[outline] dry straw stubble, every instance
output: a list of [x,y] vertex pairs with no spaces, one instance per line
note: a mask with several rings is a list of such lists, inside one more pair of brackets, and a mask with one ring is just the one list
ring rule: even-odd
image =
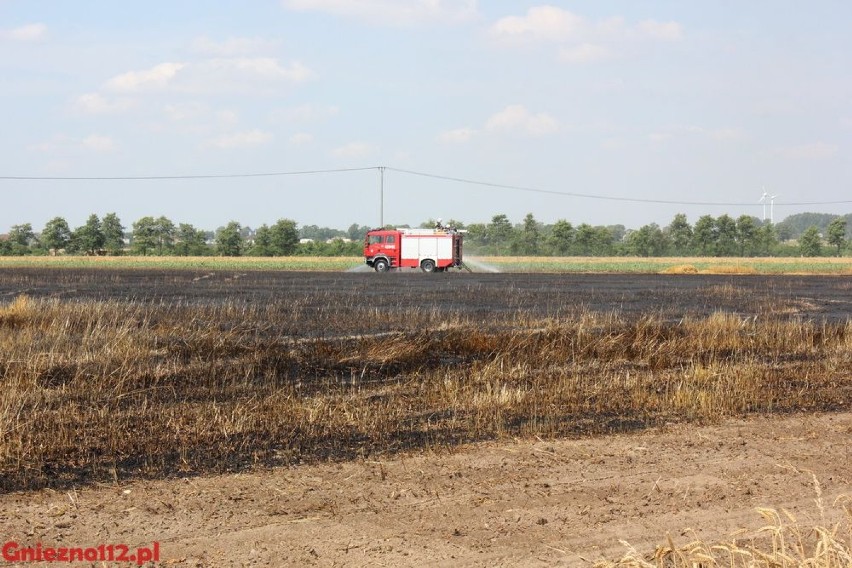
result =
[[435,311],[414,308],[385,314],[381,321],[355,297],[329,302],[320,289],[312,296],[283,297],[267,304],[32,300],[22,296],[0,308],[0,361],[4,392],[0,406],[0,476],[4,490],[68,485],[130,477],[154,477],[228,471],[322,459],[342,459],[407,450],[438,450],[462,443],[511,436],[581,436],[643,428],[672,421],[713,421],[738,414],[844,409],[850,403],[852,325],[771,318],[745,319],[728,313],[671,321],[653,315],[629,320],[616,315],[572,310],[557,318],[508,311],[499,317],[450,317]]

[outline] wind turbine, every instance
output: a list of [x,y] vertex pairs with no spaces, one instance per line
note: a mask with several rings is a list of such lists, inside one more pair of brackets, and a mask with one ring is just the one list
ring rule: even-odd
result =
[[774,200],[779,196],[775,195],[769,195],[770,203],[770,223],[774,224]]
[[767,200],[769,200],[770,208],[770,222],[774,224],[774,200],[779,196],[775,195],[772,195],[765,191],[765,187],[759,202],[763,204],[763,220],[766,221],[766,206]]

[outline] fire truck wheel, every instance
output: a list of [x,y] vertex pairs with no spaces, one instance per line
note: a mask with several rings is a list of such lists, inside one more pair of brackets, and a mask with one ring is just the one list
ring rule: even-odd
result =
[[421,266],[422,271],[427,273],[431,273],[436,271],[436,266],[435,261],[428,259],[422,261]]
[[374,268],[376,272],[381,273],[387,272],[389,269],[389,265],[387,261],[383,259],[379,259],[374,262]]

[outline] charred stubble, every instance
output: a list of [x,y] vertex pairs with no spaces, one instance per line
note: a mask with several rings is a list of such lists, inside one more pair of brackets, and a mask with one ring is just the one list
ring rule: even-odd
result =
[[[123,478],[186,475],[425,449],[444,449],[470,442],[513,436],[590,436],[683,421],[712,422],[731,415],[845,409],[852,399],[852,325],[849,321],[790,318],[796,301],[754,304],[756,318],[722,310],[675,319],[666,314],[636,315],[578,307],[575,298],[565,297],[561,305],[551,296],[542,312],[522,308],[531,299],[522,293],[503,302],[507,308],[496,312],[451,310],[419,305],[403,293],[394,297],[393,309],[380,310],[374,302],[364,302],[363,290],[348,289],[283,294],[267,302],[33,299],[23,294],[0,308],[0,372],[4,390],[0,406],[0,475],[3,490],[70,485]],[[703,301],[724,303],[742,295],[737,286],[713,284],[703,290]],[[481,302],[482,288],[457,288],[456,302]]]

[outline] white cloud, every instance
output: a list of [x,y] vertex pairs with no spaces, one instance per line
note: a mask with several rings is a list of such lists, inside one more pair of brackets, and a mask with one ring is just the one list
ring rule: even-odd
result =
[[[160,109],[166,121],[149,126],[155,131],[162,132],[169,132],[201,136],[209,138],[216,133],[235,131],[241,120],[239,113],[230,109],[216,109],[205,102],[196,100],[165,104]],[[217,146],[211,140],[207,140],[206,146]]]
[[222,149],[231,149],[261,146],[270,143],[273,138],[272,134],[257,129],[247,131],[232,133],[217,137],[208,141],[208,145],[214,147]]
[[277,59],[268,57],[258,57],[252,58],[243,57],[239,58],[228,58],[212,59],[198,67],[209,73],[222,74],[229,76],[273,80],[283,80],[298,83],[304,82],[314,78],[315,74],[308,68],[299,62],[293,62],[287,67],[281,66]]
[[354,18],[374,24],[397,26],[407,26],[428,23],[437,23],[454,24],[470,20],[477,17],[477,0],[282,0],[282,6],[290,10],[323,12],[336,16]]
[[451,144],[466,143],[476,134],[476,130],[469,128],[460,128],[442,132],[438,137],[441,142]]
[[224,125],[234,125],[238,124],[240,120],[238,112],[230,110],[221,110],[216,112],[216,118],[219,124]]
[[754,113],[760,116],[772,116],[787,115],[793,113],[797,110],[797,104],[788,99],[775,98],[777,99],[767,99],[758,101],[753,108]]
[[746,134],[744,130],[737,128],[719,128],[709,132],[709,135],[714,139],[720,141],[725,141],[740,140],[746,137]]
[[15,41],[30,42],[39,41],[45,37],[47,32],[47,26],[42,23],[33,23],[0,32],[1,37]]
[[116,145],[114,141],[111,137],[100,135],[92,134],[81,140],[81,144],[83,148],[96,152],[101,153],[111,152],[115,149]]
[[524,16],[504,16],[490,27],[490,36],[507,45],[551,44],[560,45],[559,60],[572,64],[593,62],[609,59],[618,53],[627,51],[632,44],[644,41],[675,41],[684,38],[683,28],[677,21],[662,22],[648,18],[635,24],[629,24],[620,16],[597,21],[592,21],[570,11],[556,6],[544,5],[529,8]]
[[278,119],[290,122],[313,122],[327,119],[339,114],[339,107],[335,106],[327,106],[309,103],[302,105],[274,111],[272,114],[273,119]]
[[560,128],[557,120],[548,114],[544,113],[533,114],[524,105],[510,105],[489,117],[481,130],[465,127],[443,131],[437,135],[437,140],[445,144],[463,144],[468,142],[479,135],[482,131],[495,133],[506,132],[531,136],[541,136],[555,132]]
[[636,27],[641,34],[653,39],[668,41],[676,41],[683,39],[683,31],[682,26],[678,23],[673,21],[665,22],[659,22],[652,19],[648,19],[638,23]]
[[79,111],[88,114],[115,114],[123,112],[133,107],[135,103],[132,99],[122,98],[109,99],[98,93],[87,93],[77,97],[74,103],[74,107]]
[[819,160],[833,158],[838,154],[839,149],[837,145],[821,142],[806,144],[781,148],[774,152],[779,156],[787,159],[802,160]]
[[291,146],[300,147],[306,146],[310,144],[314,141],[314,136],[308,133],[301,132],[291,135],[288,142]]
[[74,165],[74,161],[65,159],[56,159],[52,160],[48,160],[45,164],[46,171],[48,171],[56,173],[60,173],[64,172],[71,171]]
[[234,57],[208,59],[193,63],[163,63],[146,70],[132,71],[115,76],[106,82],[105,88],[115,92],[138,92],[165,91],[200,94],[235,92],[254,94],[262,93],[277,92],[281,83],[300,83],[313,79],[316,74],[300,62],[294,62],[286,66],[281,64],[277,59],[268,57]]
[[625,140],[620,137],[611,137],[613,138],[608,138],[602,141],[599,147],[604,150],[616,150],[621,149],[625,147]]
[[131,71],[114,77],[107,81],[106,86],[109,90],[127,92],[134,92],[142,90],[153,90],[165,88],[175,77],[180,70],[184,69],[185,64],[181,63],[174,63],[166,62],[158,65],[150,69],[141,71]]
[[657,131],[659,132],[654,132],[648,135],[649,141],[656,144],[666,142],[674,137],[671,132],[661,132]]
[[525,16],[508,16],[500,19],[492,26],[491,33],[500,38],[510,41],[543,41],[558,42],[575,39],[586,30],[589,24],[581,17],[576,15],[569,11],[553,6],[530,7]]
[[736,140],[740,140],[746,137],[746,132],[740,128],[726,127],[722,128],[710,129],[694,125],[677,125],[663,128],[648,135],[648,139],[654,143],[661,143],[678,138],[689,136],[713,140],[721,142],[728,142]]
[[50,153],[65,147],[69,147],[72,143],[71,138],[66,135],[58,134],[48,140],[30,145],[28,146],[28,150],[37,152]]
[[375,151],[374,147],[364,142],[353,142],[341,147],[335,148],[332,152],[333,155],[338,158],[364,158],[374,153]]
[[28,146],[28,150],[49,154],[76,152],[84,151],[102,153],[110,152],[116,149],[116,143],[113,138],[104,135],[92,134],[82,138],[77,138],[62,134],[56,134],[48,140]]
[[520,132],[532,136],[539,136],[558,131],[558,123],[553,117],[545,113],[532,114],[522,105],[510,105],[490,117],[487,121],[485,127],[489,131],[501,131]]
[[584,43],[579,45],[571,47],[564,47],[560,50],[559,57],[560,61],[575,64],[583,64],[603,60],[608,58],[612,55],[609,50],[602,46],[588,43]]
[[217,57],[226,57],[243,56],[270,50],[276,46],[277,42],[262,39],[253,37],[230,37],[222,41],[217,42],[205,36],[201,36],[193,40],[191,47],[192,51],[199,54]]
[[205,104],[198,102],[187,102],[185,103],[175,103],[166,105],[163,110],[168,118],[173,122],[182,122],[199,119],[203,117],[209,113],[209,107]]

